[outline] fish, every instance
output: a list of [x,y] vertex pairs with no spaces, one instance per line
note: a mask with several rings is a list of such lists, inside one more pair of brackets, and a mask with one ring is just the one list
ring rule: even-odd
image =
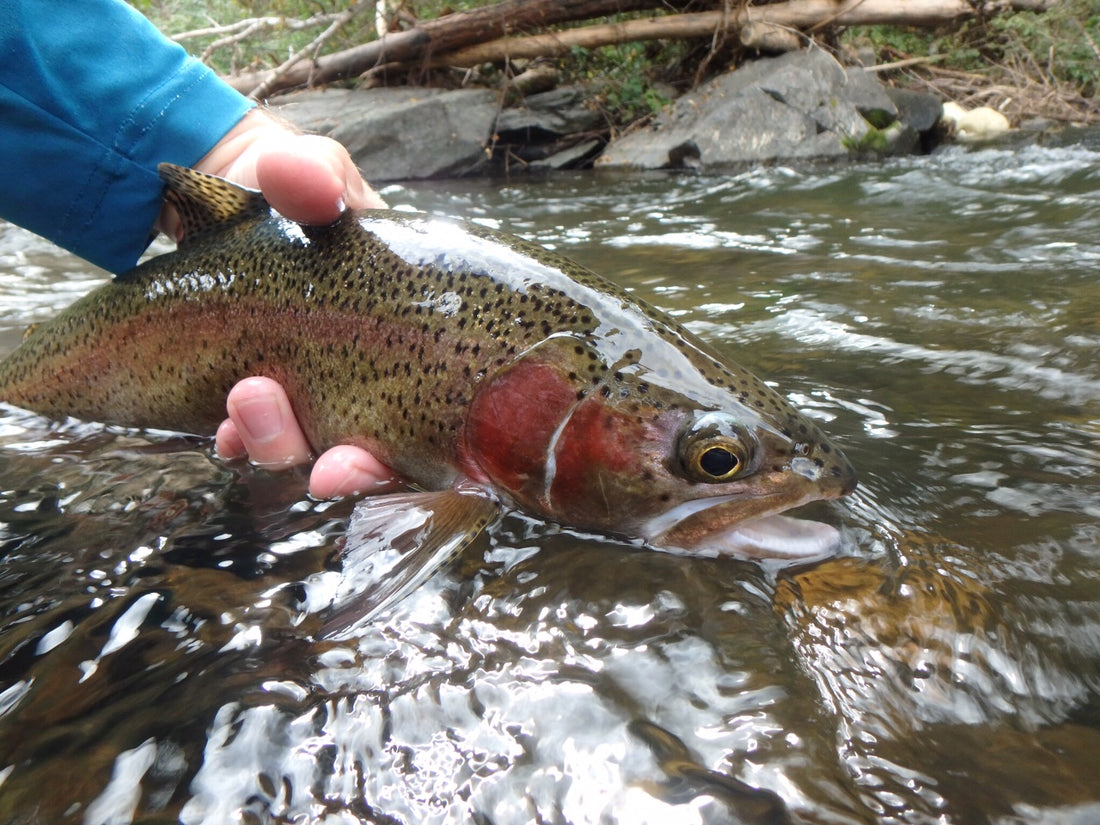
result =
[[347,211],[331,226],[300,225],[274,212],[260,193],[185,167],[160,164],[166,199],[180,214],[184,235],[175,250],[150,259],[93,291],[32,331],[0,365],[0,401],[47,416],[210,435],[225,417],[225,395],[239,379],[263,374],[283,384],[310,445],[318,452],[340,443],[362,446],[387,464],[408,487],[399,492],[365,497],[349,519],[346,566],[367,571],[357,592],[364,615],[377,615],[412,591],[504,514],[513,510],[574,529],[627,539],[650,548],[696,556],[799,561],[835,554],[840,533],[830,525],[780,514],[803,504],[848,495],[858,483],[852,464],[818,426],[760,378],[724,357],[662,312],[554,250],[479,225],[430,215],[388,210]]

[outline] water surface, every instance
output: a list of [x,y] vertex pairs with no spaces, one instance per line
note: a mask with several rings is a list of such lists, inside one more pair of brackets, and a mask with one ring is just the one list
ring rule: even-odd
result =
[[[845,531],[843,556],[804,568],[768,571],[747,563],[672,557],[513,518],[382,619],[341,640],[318,641],[323,614],[308,610],[311,588],[339,569],[337,554],[351,503],[310,501],[302,474],[273,475],[217,461],[206,441],[42,418],[0,407],[0,821],[24,823],[728,823],[1080,823],[1100,821],[1100,290],[1100,136],[1084,133],[1059,145],[963,151],[852,167],[769,168],[718,177],[574,175],[540,181],[464,182],[386,189],[390,203],[477,219],[558,248],[672,313],[730,357],[769,379],[840,442],[862,475],[856,496],[811,510]],[[80,261],[6,225],[0,228],[0,353],[17,346],[23,326],[50,316],[101,278]]]

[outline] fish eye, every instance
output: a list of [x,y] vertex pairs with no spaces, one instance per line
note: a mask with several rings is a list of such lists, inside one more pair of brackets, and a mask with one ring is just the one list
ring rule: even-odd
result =
[[740,465],[740,459],[733,451],[721,446],[708,446],[700,455],[698,459],[700,469],[707,474],[716,478],[726,478],[734,474]]
[[733,480],[751,469],[753,452],[749,436],[729,417],[721,414],[711,413],[697,417],[681,435],[679,446],[679,461],[684,475],[695,482],[718,483]]

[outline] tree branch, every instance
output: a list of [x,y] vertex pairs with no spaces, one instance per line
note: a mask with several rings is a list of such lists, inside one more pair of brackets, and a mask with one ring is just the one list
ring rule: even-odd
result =
[[593,48],[627,42],[666,39],[684,39],[711,36],[717,32],[736,33],[748,24],[767,24],[792,29],[807,29],[824,20],[839,25],[876,25],[895,24],[935,26],[973,15],[974,7],[965,0],[842,0],[789,0],[784,2],[758,6],[740,7],[731,14],[721,11],[681,14],[592,26],[539,35],[495,40],[434,57],[430,65],[472,66],[488,62],[567,54],[574,47]]
[[307,45],[294,54],[275,69],[271,76],[251,91],[250,96],[256,99],[261,99],[267,95],[291,69],[307,56],[311,55],[315,58],[322,45],[359,12],[368,6],[373,9],[374,5],[373,0],[362,0],[343,12],[334,16],[328,28]]
[[[317,59],[311,67],[296,66],[285,72],[278,82],[269,84],[269,92],[304,85],[312,76],[327,81],[356,76],[377,65],[387,62],[408,62],[455,49],[489,38],[499,38],[520,31],[526,31],[565,22],[588,19],[628,11],[674,7],[685,4],[686,0],[504,0],[498,3],[423,22],[410,30],[390,33],[374,41]],[[274,77],[274,69],[226,78],[230,85],[247,94]]]
[[[675,14],[596,25],[522,37],[512,36],[516,32],[628,11],[685,6],[686,0],[504,0],[499,3],[426,21],[407,31],[395,32],[357,47],[318,58],[307,66],[286,64],[278,69],[241,75],[228,81],[236,88],[257,97],[317,80],[325,82],[355,76],[375,67],[420,62],[428,66],[470,66],[513,59],[564,55],[574,47],[593,48],[625,42],[737,35],[748,24],[767,24],[802,32],[824,23],[846,26],[890,24],[936,26],[973,16],[977,10],[973,0],[791,0],[755,6],[744,3],[719,11]],[[999,0],[998,6],[1031,8],[1045,0]]]

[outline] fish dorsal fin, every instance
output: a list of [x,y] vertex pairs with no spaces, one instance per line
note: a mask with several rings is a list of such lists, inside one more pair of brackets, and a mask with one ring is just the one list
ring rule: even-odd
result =
[[165,183],[165,200],[176,209],[180,217],[185,242],[214,228],[227,226],[252,218],[264,218],[270,214],[270,206],[261,193],[238,185],[216,176],[203,173],[190,168],[162,162],[158,167],[158,174]]

